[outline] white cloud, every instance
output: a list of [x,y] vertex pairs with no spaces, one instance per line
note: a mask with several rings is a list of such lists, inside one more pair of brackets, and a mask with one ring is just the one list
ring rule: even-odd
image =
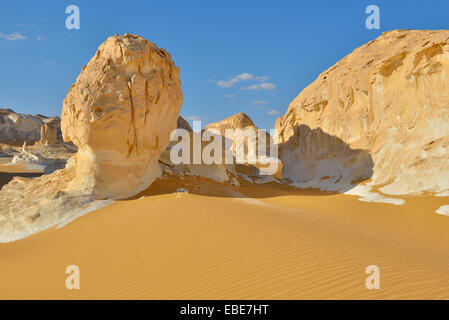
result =
[[182,118],[186,119],[184,120],[193,121],[201,121],[201,117],[199,116],[187,116]]
[[256,76],[254,79],[260,82],[264,82],[268,80],[270,78],[267,76]]
[[253,80],[261,82],[263,82],[269,79],[269,77],[267,76],[255,76],[249,73],[242,73],[228,80],[221,80],[217,82],[217,86],[224,88],[234,87],[238,82],[243,81]]
[[241,89],[246,90],[273,90],[277,87],[272,83],[259,83],[261,84],[256,84],[246,87],[241,88]]
[[45,64],[49,66],[55,65],[55,62],[51,61],[46,61]]
[[6,34],[6,35],[0,32],[0,39],[5,39],[9,41],[22,40],[26,39],[26,37],[21,34],[22,33],[16,32],[10,34]]
[[226,81],[222,80],[221,80],[217,82],[217,86],[224,88],[234,87],[236,83],[246,80],[251,80],[253,77],[254,76],[248,73],[242,73]]
[[46,40],[47,40],[46,37],[42,36],[39,36],[35,39],[39,41]]
[[18,24],[19,27],[25,28],[28,26],[25,24]]
[[266,113],[269,115],[276,115],[280,114],[280,112],[274,109],[271,110]]
[[251,102],[253,103],[251,104],[256,104],[260,105],[264,104],[268,104],[270,102],[263,100],[256,100]]
[[227,98],[231,98],[235,97],[235,94],[225,94],[224,97]]

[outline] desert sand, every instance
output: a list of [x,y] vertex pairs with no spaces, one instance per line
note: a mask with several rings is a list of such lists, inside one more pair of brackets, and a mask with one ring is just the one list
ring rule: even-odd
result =
[[[388,32],[359,48],[323,73],[292,101],[286,114],[277,120],[279,135],[271,137],[279,143],[280,169],[274,176],[266,176],[248,163],[231,165],[181,164],[170,162],[171,132],[177,127],[186,129],[189,137],[198,137],[179,116],[183,98],[178,68],[168,52],[145,39],[131,34],[109,37],[82,71],[63,102],[61,120],[20,115],[6,109],[1,130],[9,134],[9,145],[0,145],[0,185],[0,298],[9,299],[441,299],[449,299],[449,260],[448,109],[449,31],[397,31]],[[251,119],[241,113],[208,126],[217,129],[255,127]],[[81,290],[67,290],[66,285],[66,268],[72,264],[80,268]],[[380,290],[367,290],[365,268],[374,264],[380,269]]]
[[[198,177],[166,177],[157,180],[145,191],[130,199],[117,201],[108,206],[89,213],[59,229],[55,227],[18,241],[2,244],[0,248],[0,297],[7,299],[23,298],[28,299],[229,299],[412,299],[420,298],[437,299],[449,299],[449,232],[449,217],[434,213],[438,207],[449,202],[449,197],[405,197],[406,202],[403,206],[358,201],[356,196],[319,192],[315,190],[299,190],[277,184],[255,185],[244,181],[239,188]],[[67,290],[65,268],[71,264],[80,266],[81,290]],[[365,268],[373,263],[380,268],[380,290],[367,290]]]

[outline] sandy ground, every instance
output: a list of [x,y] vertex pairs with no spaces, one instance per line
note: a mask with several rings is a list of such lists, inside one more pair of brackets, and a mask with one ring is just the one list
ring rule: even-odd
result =
[[[12,243],[0,244],[0,299],[22,298],[31,299],[65,298],[158,299],[395,299],[418,298],[449,299],[449,217],[435,213],[436,208],[449,203],[449,198],[421,197],[405,198],[406,204],[401,206],[361,202],[354,196],[320,193],[308,190],[299,191],[276,185],[254,185],[243,182],[240,188],[214,183],[201,178],[169,178],[156,181],[148,190],[132,199],[116,202],[107,207],[89,213],[60,229],[54,228]],[[67,290],[65,286],[67,265],[76,265],[80,267],[81,290]],[[380,290],[367,290],[365,268],[373,264],[380,268]],[[181,187],[189,192],[176,192]]]
[[5,157],[0,159],[0,189],[15,177],[36,177],[42,175],[43,171],[38,169],[29,169],[22,165],[14,164],[6,165],[12,161],[12,157]]

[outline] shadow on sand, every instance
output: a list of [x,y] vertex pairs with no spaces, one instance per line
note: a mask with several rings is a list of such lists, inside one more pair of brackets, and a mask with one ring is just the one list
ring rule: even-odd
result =
[[13,172],[15,173],[9,172],[0,172],[0,191],[3,187],[3,186],[10,182],[14,177],[26,177],[24,178],[38,177],[42,175],[43,175],[43,173],[37,172],[18,172],[20,173]]

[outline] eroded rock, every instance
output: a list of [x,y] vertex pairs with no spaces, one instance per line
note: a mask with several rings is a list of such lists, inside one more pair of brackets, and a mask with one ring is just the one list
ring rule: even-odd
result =
[[58,129],[60,125],[60,121],[50,121],[48,122],[43,124],[40,131],[40,138],[39,143],[47,146],[50,145],[54,144],[58,142]]
[[449,189],[449,95],[449,31],[423,31],[395,30],[387,33],[357,49],[324,72],[292,101],[285,115],[278,119],[276,126],[279,130],[280,153],[284,166],[283,175],[301,183],[314,181],[307,186],[323,186],[323,178],[333,189],[341,181],[356,180],[371,179],[374,185],[385,185],[379,190],[388,194],[410,194],[424,192],[442,192]]
[[[83,69],[76,82],[71,88],[63,104],[62,117],[62,132],[65,140],[73,142],[78,148],[77,154],[69,159],[64,169],[33,179],[15,178],[0,190],[0,242],[14,241],[57,224],[64,224],[89,211],[109,203],[112,199],[125,198],[136,194],[150,185],[160,173],[158,162],[160,155],[167,147],[171,130],[176,129],[182,98],[178,69],[167,52],[139,36],[127,35],[109,37],[99,48],[96,54]],[[42,160],[27,147],[17,156],[24,158],[19,160]]]
[[97,198],[125,198],[146,189],[159,174],[158,158],[168,145],[171,131],[177,127],[177,122],[182,102],[181,84],[179,78],[179,69],[174,65],[170,55],[163,49],[138,36],[127,34],[123,36],[114,36],[109,38],[101,45],[93,58],[83,69],[76,82],[72,87],[64,101],[62,113],[62,130],[64,140],[73,142],[79,149],[76,159],[78,171],[72,188],[87,188],[94,191]]
[[22,146],[24,142],[33,143],[40,140],[41,136],[41,127],[48,123],[59,123],[59,118],[55,117],[47,117],[40,115],[33,115],[17,113],[10,109],[0,109],[0,143],[15,146]]

